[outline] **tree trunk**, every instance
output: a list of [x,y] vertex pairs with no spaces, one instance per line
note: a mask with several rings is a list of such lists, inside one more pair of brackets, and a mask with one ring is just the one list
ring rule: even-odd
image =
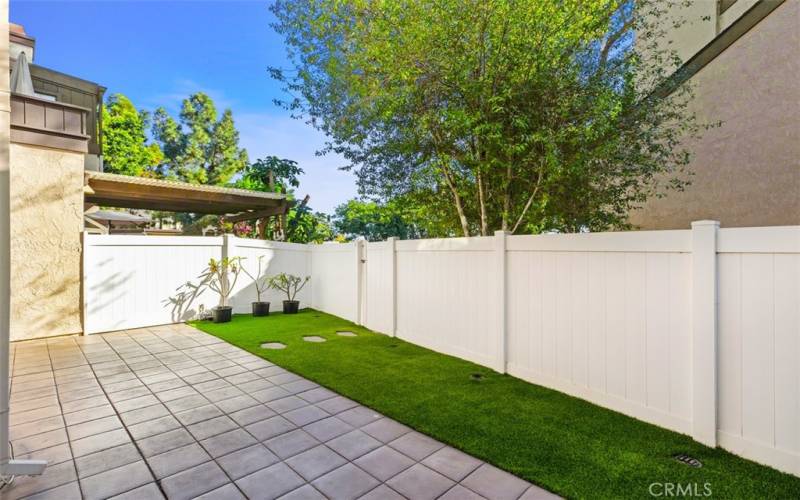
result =
[[456,206],[457,212],[464,236],[469,238],[469,228],[467,219],[463,207],[463,203],[448,169],[443,163],[442,166],[442,171],[448,186],[453,194],[455,206]]
[[488,236],[488,227],[486,211],[484,192],[483,180],[482,175],[480,171],[478,171],[477,176],[477,181],[478,193],[480,212],[480,228],[482,236]]
[[506,184],[505,188],[503,205],[502,224],[502,230],[507,231],[509,226],[508,221],[510,215],[511,207],[511,192],[512,170],[511,165],[509,162],[506,171]]

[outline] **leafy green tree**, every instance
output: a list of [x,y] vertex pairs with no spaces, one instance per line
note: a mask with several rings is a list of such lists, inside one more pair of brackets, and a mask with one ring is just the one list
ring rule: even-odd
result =
[[250,164],[244,169],[242,177],[236,183],[237,187],[260,191],[269,191],[281,193],[290,193],[299,186],[299,178],[304,172],[294,160],[282,159],[275,156],[267,156]]
[[690,179],[685,169],[690,157],[683,144],[704,130],[688,107],[692,87],[673,85],[670,76],[680,60],[662,41],[665,29],[679,23],[665,22],[669,2],[642,0],[398,0],[390,3],[365,0],[279,0],[271,7],[277,19],[275,29],[283,35],[296,71],[270,70],[295,98],[283,104],[297,114],[307,116],[331,138],[327,150],[342,154],[356,173],[363,194],[380,199],[434,200],[429,209],[444,208],[460,234],[489,234],[496,229],[520,232],[597,230],[626,227],[628,210],[671,189],[682,189]]
[[103,131],[104,170],[108,172],[133,176],[158,177],[159,173],[157,169],[164,156],[156,143],[148,143],[145,131],[149,124],[149,114],[145,111],[137,110],[133,104],[125,95],[117,93],[109,96],[102,111]]
[[[267,191],[287,194],[288,200],[296,200],[294,190],[300,186],[299,178],[304,172],[295,161],[274,156],[267,156],[248,165],[243,171],[242,175],[235,183],[236,187],[260,191]],[[286,219],[285,238],[287,242],[304,243],[318,243],[331,240],[334,236],[329,217],[324,214],[314,211],[305,203],[297,203],[288,211]],[[241,224],[233,228],[242,236],[259,237],[258,227],[250,224]],[[266,228],[265,235],[267,239],[278,239],[278,228],[275,223]]]
[[152,133],[161,146],[165,157],[163,168],[166,176],[187,182],[199,184],[224,185],[248,164],[247,151],[239,147],[239,134],[235,127],[231,110],[225,110],[220,118],[212,99],[201,91],[184,100],[178,121],[172,118],[163,107],[155,111]]
[[425,233],[412,222],[416,214],[402,208],[407,204],[399,203],[395,200],[389,203],[381,204],[371,201],[363,201],[354,199],[336,207],[333,219],[333,226],[336,232],[343,235],[348,240],[361,236],[370,241],[382,241],[390,237],[396,237],[400,239],[413,239],[424,237]]

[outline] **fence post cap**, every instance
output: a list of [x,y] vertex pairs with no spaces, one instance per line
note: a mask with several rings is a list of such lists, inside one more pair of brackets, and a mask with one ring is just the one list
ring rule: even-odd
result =
[[495,230],[494,235],[496,236],[500,236],[508,234],[507,231],[503,230]]
[[694,229],[694,227],[713,226],[718,227],[720,226],[720,222],[715,220],[701,220],[697,221],[692,221],[691,225]]

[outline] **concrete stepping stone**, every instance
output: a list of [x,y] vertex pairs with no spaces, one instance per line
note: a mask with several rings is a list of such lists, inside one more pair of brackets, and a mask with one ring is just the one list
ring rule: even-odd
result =
[[282,343],[278,342],[266,342],[268,343],[264,343],[259,347],[266,349],[285,349],[286,345]]
[[347,337],[355,337],[358,335],[357,334],[351,331],[337,331],[336,334],[340,336]]
[[304,336],[303,339],[304,341],[309,342],[319,343],[327,341],[326,340],[326,339],[322,337],[314,335],[310,336]]

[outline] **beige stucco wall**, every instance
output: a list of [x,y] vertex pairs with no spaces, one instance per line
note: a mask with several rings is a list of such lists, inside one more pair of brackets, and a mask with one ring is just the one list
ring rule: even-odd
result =
[[723,126],[705,132],[702,138],[689,144],[695,155],[690,168],[694,173],[691,186],[684,192],[674,192],[661,199],[652,199],[644,207],[631,215],[631,222],[643,229],[687,228],[693,220],[718,219],[723,227],[791,225],[800,224],[800,56],[800,1],[787,1],[766,17],[693,77],[691,81],[695,86],[694,108],[702,122],[724,121]]
[[11,340],[17,340],[81,332],[81,236],[83,215],[83,154],[12,143],[10,149],[11,181]]

